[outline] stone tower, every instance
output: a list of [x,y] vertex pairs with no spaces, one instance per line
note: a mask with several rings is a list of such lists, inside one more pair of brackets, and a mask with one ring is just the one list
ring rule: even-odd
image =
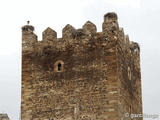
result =
[[[24,120],[132,120],[127,116],[125,116],[126,113],[131,114],[138,114],[142,113],[141,77],[140,66],[140,49],[138,44],[130,41],[128,36],[124,34],[123,29],[119,27],[116,13],[107,13],[104,17],[104,21],[102,27],[102,32],[97,32],[96,26],[90,21],[86,22],[81,29],[76,29],[70,25],[65,26],[62,31],[62,38],[57,38],[57,33],[49,27],[43,33],[43,41],[37,41],[37,37],[34,33],[34,27],[30,25],[25,25],[22,29],[22,91],[21,114],[21,119]],[[142,118],[138,119],[142,120]]]

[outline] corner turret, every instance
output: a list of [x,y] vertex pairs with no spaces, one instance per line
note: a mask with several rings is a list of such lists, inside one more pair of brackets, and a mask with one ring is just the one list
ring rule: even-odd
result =
[[102,30],[103,30],[105,36],[110,36],[111,35],[112,36],[117,35],[118,29],[119,31],[118,19],[117,14],[113,12],[111,12],[104,15],[104,21],[102,26]]
[[29,21],[27,22],[28,24],[22,27],[22,50],[30,50],[28,51],[33,50],[34,46],[34,45],[37,41],[37,36],[34,32],[34,27],[30,25],[29,26]]
[[104,22],[113,21],[117,21],[118,19],[117,14],[113,12],[111,12],[104,15]]

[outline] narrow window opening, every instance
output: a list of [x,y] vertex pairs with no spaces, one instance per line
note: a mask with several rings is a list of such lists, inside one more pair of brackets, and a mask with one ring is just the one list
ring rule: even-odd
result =
[[57,72],[64,72],[64,62],[61,60],[59,60],[55,62],[54,67],[54,71]]
[[58,71],[61,71],[61,66],[62,66],[60,62],[58,65]]
[[131,80],[132,76],[131,70],[129,66],[128,69],[128,76],[129,80]]

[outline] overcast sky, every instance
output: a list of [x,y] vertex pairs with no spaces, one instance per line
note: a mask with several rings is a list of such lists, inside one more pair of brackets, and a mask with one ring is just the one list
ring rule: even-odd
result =
[[[61,31],[66,24],[70,24],[77,28],[81,28],[85,22],[89,20],[96,24],[99,32],[101,28],[103,20],[103,15],[108,12],[113,11],[117,13],[119,18],[119,23],[120,27],[123,27],[126,34],[129,34],[130,40],[135,41],[139,43],[141,48],[141,62],[142,82],[143,104],[143,112],[147,114],[160,114],[160,29],[160,0],[1,0],[0,3],[0,113],[8,113],[11,120],[18,120],[20,114],[21,74],[21,27],[26,24],[26,20],[30,20],[32,25],[35,26],[35,31],[38,36],[39,41],[42,37],[41,33],[49,26],[58,32],[58,37],[61,37]],[[148,118],[143,120],[149,120]]]

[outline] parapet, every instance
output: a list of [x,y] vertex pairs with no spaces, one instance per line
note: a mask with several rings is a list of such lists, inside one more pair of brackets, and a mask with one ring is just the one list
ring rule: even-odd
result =
[[[101,44],[109,46],[113,43],[116,44],[118,40],[119,41],[120,41],[125,48],[130,48],[126,46],[130,46],[130,43],[128,35],[125,35],[123,28],[119,28],[118,21],[117,13],[111,12],[104,15],[104,21],[102,27],[102,32],[97,32],[97,28],[96,25],[89,21],[86,22],[82,27],[82,28],[77,29],[72,26],[68,24],[63,28],[62,33],[62,38],[57,38],[57,32],[52,29],[49,27],[45,30],[43,31],[42,36],[42,41],[37,41],[37,36],[34,32],[34,27],[30,25],[26,25],[22,27],[22,46],[23,50],[26,50],[26,48],[34,50],[39,49],[36,47],[45,46],[45,48],[48,44],[54,50],[64,50],[68,47],[78,45],[86,45],[86,47],[92,46],[96,46],[94,45],[88,45],[91,44]],[[96,42],[98,43],[93,43]]]

